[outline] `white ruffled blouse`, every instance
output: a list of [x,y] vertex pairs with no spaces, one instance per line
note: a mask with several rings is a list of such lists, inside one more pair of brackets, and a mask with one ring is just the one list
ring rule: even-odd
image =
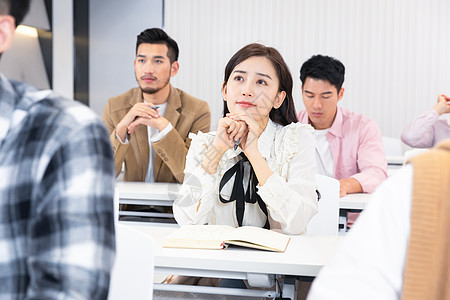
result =
[[[257,192],[266,205],[271,229],[280,229],[287,234],[300,234],[304,232],[309,221],[317,212],[318,207],[315,178],[315,142],[312,126],[305,124],[295,123],[285,126],[280,125],[269,120],[266,128],[258,140],[258,148],[270,168],[274,173],[263,186],[257,186]],[[200,132],[196,135],[191,133],[189,136],[192,140],[186,161],[185,174],[185,180],[173,205],[173,210],[177,224],[215,224],[239,226],[236,215],[236,201],[222,203],[219,199],[219,184],[225,172],[240,160],[241,149],[230,149],[223,154],[215,174],[207,174],[201,167],[207,148],[213,141],[214,133],[204,133]],[[260,208],[258,204],[245,203],[243,226],[247,225],[263,227],[266,221],[266,217]],[[221,194],[225,199],[231,195],[234,179],[234,175],[223,188]],[[248,180],[244,175],[244,187]]]

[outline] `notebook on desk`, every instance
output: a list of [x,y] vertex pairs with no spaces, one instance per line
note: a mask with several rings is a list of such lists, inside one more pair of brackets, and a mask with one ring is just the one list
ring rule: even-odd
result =
[[284,234],[262,228],[250,226],[244,226],[236,228],[231,226],[223,225],[183,225],[163,240],[163,247],[170,248],[216,249],[226,249],[229,245],[233,245],[263,250],[279,252],[284,252],[290,240],[289,236]]

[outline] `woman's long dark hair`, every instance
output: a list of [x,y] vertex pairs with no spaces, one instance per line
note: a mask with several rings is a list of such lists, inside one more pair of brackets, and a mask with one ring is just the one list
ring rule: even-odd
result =
[[[278,109],[272,108],[269,114],[270,119],[274,122],[284,126],[298,121],[292,96],[293,84],[293,80],[288,67],[281,55],[275,48],[269,47],[256,43],[252,43],[244,47],[234,54],[227,64],[225,68],[224,80],[223,87],[225,87],[232,72],[235,67],[245,60],[252,57],[265,57],[271,62],[276,71],[279,81],[279,87],[278,92],[285,91],[286,96],[282,104]],[[223,116],[225,117],[229,112],[226,101],[224,101],[224,107]]]

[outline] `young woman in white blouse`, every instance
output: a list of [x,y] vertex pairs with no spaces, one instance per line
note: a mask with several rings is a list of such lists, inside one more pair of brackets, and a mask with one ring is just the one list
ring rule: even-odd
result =
[[185,171],[185,179],[173,208],[175,218],[179,224],[215,224],[230,225],[235,227],[248,225],[280,230],[287,234],[300,234],[304,232],[308,222],[317,211],[317,198],[315,178],[315,142],[310,125],[298,124],[292,96],[293,80],[286,63],[276,49],[258,44],[250,44],[241,49],[231,58],[226,67],[223,86],[224,114],[218,123],[216,132],[191,134],[192,141],[187,157]]

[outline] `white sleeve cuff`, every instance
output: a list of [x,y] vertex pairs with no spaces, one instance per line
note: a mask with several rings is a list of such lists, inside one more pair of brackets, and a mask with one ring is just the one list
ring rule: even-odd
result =
[[119,137],[117,133],[116,132],[116,137],[119,141],[121,144],[128,144],[129,142],[128,136],[129,138],[128,132],[125,137],[125,141],[122,141],[120,137]]
[[167,135],[173,128],[172,124],[169,121],[169,124],[160,132],[151,138],[151,142],[154,143],[159,141]]
[[284,179],[275,173],[271,175],[263,186],[258,186],[258,193],[261,197],[268,207],[272,208],[274,210],[279,210],[289,198],[290,194],[289,189]]

